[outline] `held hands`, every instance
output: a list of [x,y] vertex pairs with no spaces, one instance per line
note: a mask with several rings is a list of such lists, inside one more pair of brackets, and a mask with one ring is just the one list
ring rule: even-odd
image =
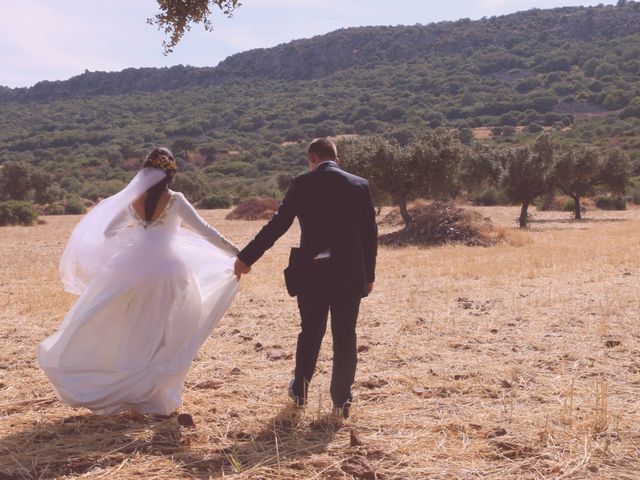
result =
[[238,282],[243,274],[247,274],[250,272],[251,268],[252,267],[248,266],[238,258],[236,258],[234,266],[234,273],[237,278]]

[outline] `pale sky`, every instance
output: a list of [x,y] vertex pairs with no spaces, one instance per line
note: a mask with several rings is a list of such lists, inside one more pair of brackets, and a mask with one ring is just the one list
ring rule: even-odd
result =
[[15,87],[29,86],[41,80],[62,80],[89,70],[115,71],[130,67],[185,65],[214,66],[229,55],[253,48],[274,46],[294,39],[311,37],[345,27],[369,25],[410,25],[505,14],[533,8],[550,8],[562,6],[612,4],[616,1],[528,0],[451,0],[447,1],[415,0],[244,0],[232,19],[227,19],[217,12],[214,18],[215,30],[211,34],[198,25],[188,32],[172,54],[164,56],[162,50],[163,34],[146,23],[146,19],[157,12],[157,2],[153,0],[0,0],[0,85]]

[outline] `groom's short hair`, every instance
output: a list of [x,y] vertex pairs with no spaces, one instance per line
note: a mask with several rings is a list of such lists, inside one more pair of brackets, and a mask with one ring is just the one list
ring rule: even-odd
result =
[[327,138],[317,138],[312,141],[309,145],[308,149],[308,153],[312,153],[318,156],[322,160],[337,160],[337,150],[336,146],[333,141],[332,141]]

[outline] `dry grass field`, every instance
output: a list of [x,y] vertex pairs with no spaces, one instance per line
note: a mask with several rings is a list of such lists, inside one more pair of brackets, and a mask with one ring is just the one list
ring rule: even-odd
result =
[[[325,341],[316,378],[311,389],[311,406],[296,418],[287,406],[285,388],[291,375],[297,328],[297,305],[285,292],[281,273],[298,232],[293,228],[244,278],[240,293],[219,327],[200,352],[187,379],[183,411],[192,414],[197,428],[181,428],[175,417],[134,416],[96,417],[85,410],[69,408],[57,401],[35,361],[36,344],[54,331],[75,298],[64,293],[57,275],[57,261],[77,217],[48,217],[40,227],[3,227],[0,234],[0,479],[80,478],[101,479],[202,479],[226,477],[248,479],[341,479],[357,473],[358,463],[367,465],[381,479],[518,479],[567,478],[638,479],[640,470],[640,209],[623,212],[588,212],[586,221],[571,222],[566,213],[538,213],[529,232],[513,230],[518,209],[497,207],[477,209],[508,229],[506,242],[490,248],[451,246],[435,248],[381,249],[376,290],[364,303],[358,329],[360,349],[356,388],[359,396],[351,419],[340,426],[330,421],[328,387],[331,365],[330,335]],[[262,223],[223,221],[225,211],[205,212],[204,216],[238,244],[246,243]]]

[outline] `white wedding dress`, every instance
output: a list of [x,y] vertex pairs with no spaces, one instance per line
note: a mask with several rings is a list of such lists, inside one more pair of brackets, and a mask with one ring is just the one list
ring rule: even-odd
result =
[[[61,271],[67,290],[82,294],[66,316],[57,332],[43,341],[38,348],[38,363],[49,379],[58,397],[69,405],[86,407],[98,414],[112,415],[127,410],[149,413],[168,414],[180,408],[184,379],[197,352],[221,318],[237,293],[238,283],[233,273],[233,259],[238,249],[204,221],[181,193],[170,192],[170,199],[161,216],[152,222],[143,221],[129,204],[111,217],[98,248],[76,253],[88,244],[73,234],[61,263]],[[88,232],[92,219],[76,229]]]

